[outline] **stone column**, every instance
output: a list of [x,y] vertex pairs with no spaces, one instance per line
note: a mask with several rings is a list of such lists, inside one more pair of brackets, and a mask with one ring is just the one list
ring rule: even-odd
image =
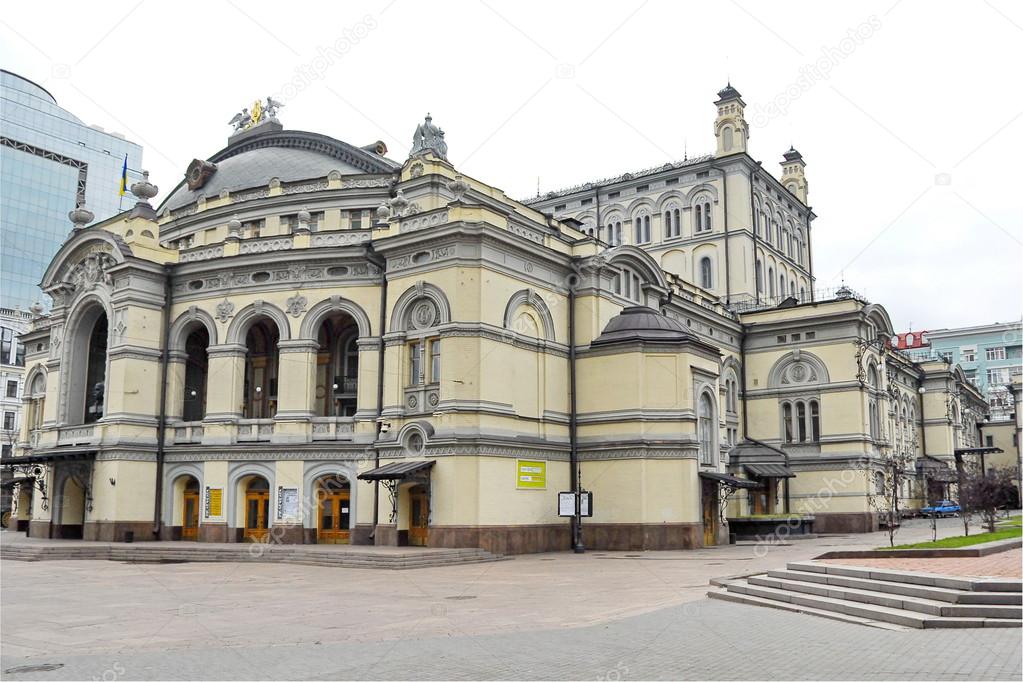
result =
[[187,354],[180,350],[170,350],[168,354],[167,381],[166,412],[167,422],[182,420],[187,358]]
[[229,343],[208,346],[207,410],[204,425],[203,444],[229,444],[234,441],[237,421],[242,415],[246,347],[242,344]]
[[273,438],[273,442],[290,443],[303,443],[311,440],[311,420],[315,412],[315,401],[314,396],[315,376],[319,347],[316,341],[309,339],[279,341],[278,401]]

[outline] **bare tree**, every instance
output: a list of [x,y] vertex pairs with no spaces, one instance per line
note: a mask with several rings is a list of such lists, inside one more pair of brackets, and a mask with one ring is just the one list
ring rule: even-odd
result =
[[890,449],[881,454],[876,461],[875,468],[867,468],[868,504],[886,520],[890,546],[894,546],[894,538],[900,522],[900,497],[905,483],[912,476],[910,467],[914,457],[909,453],[900,453]]
[[1014,470],[1007,468],[992,468],[984,473],[978,465],[964,465],[960,486],[960,504],[962,508],[978,515],[988,532],[994,532],[999,510],[1011,503],[1014,493]]

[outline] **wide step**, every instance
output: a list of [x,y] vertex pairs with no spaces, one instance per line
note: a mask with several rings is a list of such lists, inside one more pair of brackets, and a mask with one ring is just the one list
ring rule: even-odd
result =
[[793,562],[785,569],[752,576],[727,583],[725,589],[709,592],[709,597],[760,606],[767,606],[870,625],[884,624],[902,628],[971,628],[1023,626],[1023,607],[1017,581],[1006,579],[976,579],[865,568],[803,562]]

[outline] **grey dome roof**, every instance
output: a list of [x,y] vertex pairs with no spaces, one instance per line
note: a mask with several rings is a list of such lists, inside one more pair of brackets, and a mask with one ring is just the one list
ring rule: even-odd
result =
[[696,336],[687,330],[678,322],[661,314],[655,310],[641,305],[624,308],[621,313],[610,320],[599,337],[592,342],[591,347],[615,343],[638,341],[677,342],[697,340]]
[[383,156],[324,135],[300,131],[273,130],[268,132],[232,140],[227,147],[210,157],[208,161],[216,165],[216,169],[201,187],[190,191],[184,179],[163,202],[159,210],[173,210],[195,202],[200,195],[215,197],[225,190],[231,192],[253,187],[265,187],[273,177],[283,183],[320,178],[335,170],[344,175],[373,174],[389,174],[400,168],[399,164]]

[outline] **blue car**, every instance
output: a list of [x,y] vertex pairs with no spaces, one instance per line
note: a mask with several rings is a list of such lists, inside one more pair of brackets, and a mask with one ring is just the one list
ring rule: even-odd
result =
[[950,516],[958,516],[961,511],[961,507],[956,503],[950,500],[943,500],[933,505],[925,507],[920,511],[925,515],[934,515],[939,517]]

